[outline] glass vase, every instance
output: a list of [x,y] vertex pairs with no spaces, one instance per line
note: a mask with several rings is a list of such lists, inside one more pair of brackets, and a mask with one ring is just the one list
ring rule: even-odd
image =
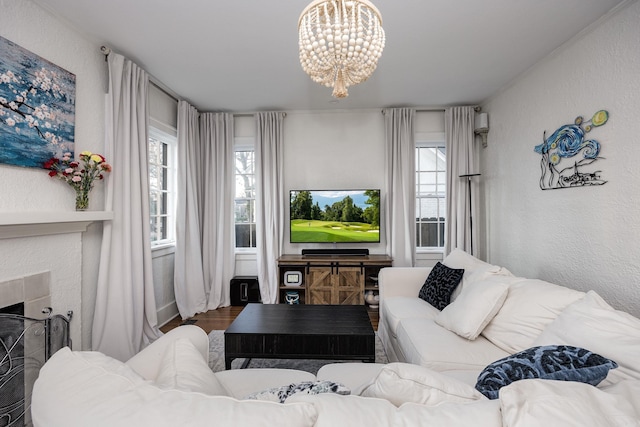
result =
[[76,211],[83,211],[87,210],[89,203],[89,194],[88,190],[80,189],[76,191],[76,201],[75,205]]

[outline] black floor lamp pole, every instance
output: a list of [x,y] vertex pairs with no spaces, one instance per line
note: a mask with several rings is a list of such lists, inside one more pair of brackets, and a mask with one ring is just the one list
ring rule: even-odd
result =
[[473,177],[482,175],[479,173],[474,174],[467,174],[459,175],[459,178],[467,178],[468,188],[469,207],[470,229],[471,255],[474,255],[473,244],[473,227],[472,206],[471,183],[472,176]]

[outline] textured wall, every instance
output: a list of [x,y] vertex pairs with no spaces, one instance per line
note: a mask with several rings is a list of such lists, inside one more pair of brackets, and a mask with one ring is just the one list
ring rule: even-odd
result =
[[[103,152],[104,122],[104,97],[107,71],[103,56],[99,51],[99,45],[91,43],[29,0],[0,0],[0,36],[10,40],[76,75],[76,104],[75,131],[76,151]],[[90,333],[95,294],[102,227],[99,223],[92,224],[86,233],[32,238],[0,240],[0,280],[47,270],[52,270],[52,300],[56,311],[64,312],[68,309],[74,310],[75,316],[72,326],[75,349],[86,348],[90,343]],[[74,211],[74,193],[64,182],[51,180],[43,170],[0,165],[0,212],[55,211]],[[103,208],[104,190],[99,184],[92,193],[90,209],[99,211]]]
[[[483,226],[487,239],[485,254],[489,261],[506,266],[517,275],[547,280],[581,290],[594,289],[614,306],[640,316],[640,168],[640,117],[640,3],[634,2],[558,50],[488,102],[483,108],[490,116],[489,148],[481,149],[484,210]],[[542,191],[539,187],[540,157],[532,148],[542,142],[545,129],[548,135],[562,125],[572,123],[577,116],[588,118],[600,109],[609,110],[610,118],[607,124],[587,135],[602,142],[601,159],[598,168],[607,182],[604,186]]]

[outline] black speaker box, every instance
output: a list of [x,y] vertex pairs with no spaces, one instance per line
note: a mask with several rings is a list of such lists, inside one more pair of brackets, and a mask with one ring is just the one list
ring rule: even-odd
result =
[[243,306],[249,303],[262,303],[258,280],[257,276],[235,276],[230,282],[230,290],[231,306]]

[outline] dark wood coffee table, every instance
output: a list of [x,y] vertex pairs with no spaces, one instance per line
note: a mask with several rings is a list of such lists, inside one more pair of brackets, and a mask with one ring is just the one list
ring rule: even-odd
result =
[[366,307],[362,305],[328,305],[248,304],[224,333],[225,341],[225,365],[227,370],[231,368],[231,361],[236,358],[324,359],[335,360],[361,360],[367,362],[375,362],[375,333],[370,322]]

